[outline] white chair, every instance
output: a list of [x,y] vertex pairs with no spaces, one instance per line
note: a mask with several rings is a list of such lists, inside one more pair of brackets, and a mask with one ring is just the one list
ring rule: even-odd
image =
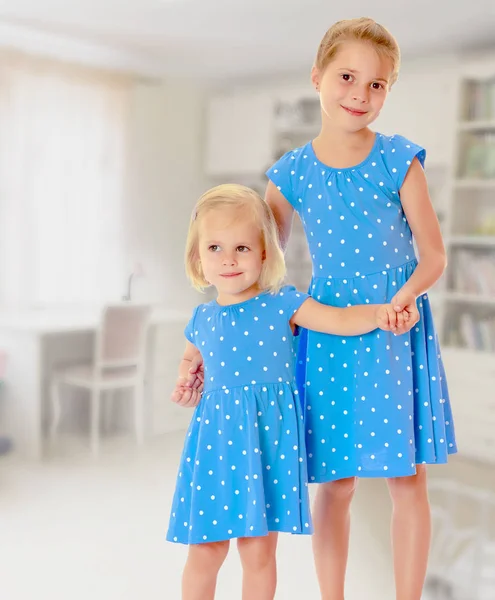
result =
[[54,370],[50,385],[50,391],[52,406],[52,421],[50,431],[52,440],[55,438],[61,415],[60,388],[64,384],[88,390],[90,394],[90,412],[91,446],[94,456],[99,451],[101,399],[103,392],[111,392],[119,390],[129,389],[133,390],[135,430],[138,443],[142,443],[144,439],[144,387],[146,344],[147,333],[151,311],[149,306],[130,304],[108,305],[103,311],[95,339],[94,359],[93,364],[74,365]]

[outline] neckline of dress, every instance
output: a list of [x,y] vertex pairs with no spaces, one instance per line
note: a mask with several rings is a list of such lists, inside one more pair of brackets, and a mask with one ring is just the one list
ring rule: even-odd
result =
[[311,154],[313,159],[324,169],[331,172],[342,173],[347,173],[351,171],[354,171],[364,166],[373,158],[375,154],[378,149],[379,143],[382,135],[375,131],[375,137],[374,142],[371,149],[366,157],[358,164],[347,167],[339,168],[333,167],[322,162],[317,156],[314,150],[313,145],[313,140],[309,141],[307,145],[307,149]]
[[236,307],[240,307],[246,304],[269,294],[271,292],[267,291],[264,291],[259,293],[252,297],[240,302],[228,304],[226,305],[222,305],[218,303],[217,299],[212,300],[213,304],[213,305],[221,309],[224,309]]

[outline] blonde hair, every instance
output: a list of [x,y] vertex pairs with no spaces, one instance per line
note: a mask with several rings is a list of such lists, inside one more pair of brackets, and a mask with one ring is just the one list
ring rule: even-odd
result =
[[397,81],[400,64],[400,49],[396,40],[386,28],[370,18],[363,17],[338,21],[326,32],[319,46],[315,62],[315,66],[319,71],[323,71],[336,55],[342,44],[347,41],[362,41],[371,44],[379,55],[390,60],[392,64],[392,74],[389,86]]
[[195,288],[202,291],[210,285],[205,279],[199,258],[199,250],[198,245],[201,222],[206,214],[215,210],[233,209],[242,213],[242,219],[252,219],[259,228],[265,255],[259,281],[261,289],[272,292],[279,291],[285,276],[286,270],[283,252],[280,246],[277,227],[273,213],[265,201],[253,190],[245,186],[234,184],[223,184],[206,191],[197,202],[192,214],[186,243],[185,258],[186,273]]

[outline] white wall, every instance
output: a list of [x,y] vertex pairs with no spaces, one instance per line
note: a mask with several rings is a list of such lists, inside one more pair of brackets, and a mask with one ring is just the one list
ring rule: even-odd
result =
[[125,226],[126,255],[129,268],[137,261],[144,266],[145,276],[136,280],[133,289],[133,298],[166,303],[169,308],[190,308],[198,302],[198,296],[185,278],[183,257],[188,224],[193,205],[205,187],[202,175],[202,143],[204,94],[201,88],[187,82],[170,80],[160,83],[141,83],[136,86],[132,108],[131,151],[129,166],[128,193],[124,216]]

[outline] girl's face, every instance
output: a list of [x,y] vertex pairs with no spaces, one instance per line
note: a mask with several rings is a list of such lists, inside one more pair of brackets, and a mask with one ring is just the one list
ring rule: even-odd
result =
[[261,233],[258,226],[250,219],[243,219],[240,212],[231,209],[221,212],[217,210],[208,212],[202,219],[199,232],[199,256],[203,273],[207,281],[217,289],[219,304],[227,304],[241,302],[248,299],[260,291],[259,282],[263,264],[264,254]]
[[312,72],[312,79],[313,83],[320,93],[320,100],[324,119],[329,124],[347,132],[355,132],[366,127],[378,117],[387,95],[389,88],[389,83],[392,73],[392,65],[390,60],[380,56],[371,44],[358,41],[344,42],[333,59],[321,73],[315,66]]

